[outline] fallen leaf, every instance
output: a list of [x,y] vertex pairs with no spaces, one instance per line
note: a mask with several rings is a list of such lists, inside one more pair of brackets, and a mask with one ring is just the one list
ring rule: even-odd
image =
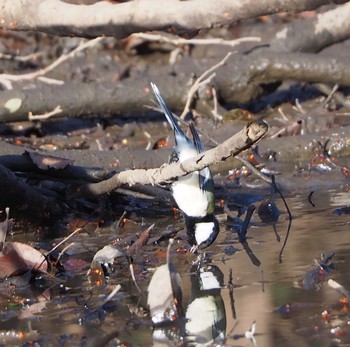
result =
[[13,113],[20,109],[20,108],[22,104],[22,100],[19,98],[10,98],[4,105],[4,107],[11,113]]
[[26,152],[28,151],[24,152],[30,157],[33,162],[39,169],[43,170],[47,170],[51,168],[56,169],[63,169],[68,165],[73,164],[73,161],[71,160],[57,157],[48,155],[44,155],[32,152]]
[[47,273],[48,269],[48,264],[46,259],[43,254],[34,248],[30,246],[20,242],[8,242],[3,248],[0,254],[0,277],[1,279],[23,273],[29,270],[38,270]]

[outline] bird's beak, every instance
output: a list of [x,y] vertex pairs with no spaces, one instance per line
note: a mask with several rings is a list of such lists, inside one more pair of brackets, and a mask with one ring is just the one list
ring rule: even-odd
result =
[[190,250],[190,253],[194,253],[193,254],[197,253],[198,249],[198,245],[193,245]]

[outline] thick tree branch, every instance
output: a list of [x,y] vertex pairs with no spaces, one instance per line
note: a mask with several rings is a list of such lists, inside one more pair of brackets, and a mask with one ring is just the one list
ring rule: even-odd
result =
[[[313,19],[301,20],[297,22],[297,27],[292,23],[279,32],[271,42],[270,49],[266,48],[257,49],[249,54],[245,55],[237,54],[232,56],[227,64],[216,72],[214,84],[218,93],[217,97],[224,103],[241,102],[246,102],[265,93],[264,85],[275,82],[290,79],[306,82],[313,82],[336,83],[346,86],[350,85],[349,71],[347,67],[348,63],[345,58],[322,57],[309,54],[281,54],[272,52],[280,49],[284,51],[300,51],[315,52],[350,36],[350,2],[334,9],[319,15]],[[180,65],[175,68],[179,72],[176,77],[168,75],[168,67],[160,68],[157,73],[164,76],[160,82],[158,76],[150,76],[146,79],[126,80],[119,84],[109,83],[93,83],[85,84],[66,83],[62,85],[42,85],[38,83],[35,89],[10,90],[0,93],[0,118],[0,122],[28,120],[31,114],[44,114],[60,105],[62,111],[54,117],[89,115],[122,114],[128,112],[145,112],[145,105],[149,104],[149,81],[154,81],[161,86],[162,91],[172,108],[178,110],[184,106],[185,96],[189,89],[189,82],[188,74],[181,74],[182,66]],[[193,72],[199,76],[207,68],[211,67],[204,63],[193,64]],[[16,105],[20,105],[16,110],[5,106],[12,104],[9,100],[14,100]],[[191,61],[185,60],[183,65],[187,67]],[[15,2],[6,3],[10,6],[15,6]],[[198,66],[202,66],[202,70],[198,72]],[[13,76],[14,80],[22,76]],[[298,7],[303,5],[298,2]],[[191,3],[196,1],[179,3]],[[288,0],[288,6],[292,6]],[[46,71],[47,68],[38,71]],[[271,4],[275,1],[269,0]],[[308,35],[303,34],[308,31]]]
[[[328,0],[261,0],[257,1],[231,0],[195,0],[189,1],[167,0],[165,7],[163,0],[140,0],[117,4],[105,1],[90,6],[69,4],[58,0],[18,0],[14,1],[0,0],[0,26],[4,29],[11,30],[40,31],[57,35],[92,37],[104,35],[124,38],[133,33],[152,30],[169,31],[179,34],[195,32],[200,29],[230,24],[242,19],[251,18],[274,13],[289,11],[295,12],[314,9],[332,2]],[[343,3],[346,1],[338,0],[337,3]],[[25,8],[26,16],[22,15]],[[162,5],[160,15],[160,5]]]
[[[34,89],[10,90],[0,92],[0,122],[4,122],[28,120],[28,113],[41,114],[53,109],[59,104],[63,111],[53,117],[75,116],[86,115],[100,116],[108,114],[121,114],[131,112],[146,112],[146,105],[150,105],[151,96],[149,86],[149,81],[154,81],[159,85],[167,101],[172,109],[179,110],[183,108],[189,87],[189,77],[183,73],[175,76],[163,74],[159,72],[161,79],[157,76],[150,76],[146,79],[130,80],[130,79],[117,83],[103,83],[99,82],[81,83],[74,83],[68,82],[61,86],[53,85],[41,85]],[[231,56],[228,62],[217,70],[213,84],[218,94],[218,98],[224,103],[246,102],[265,93],[263,85],[288,79],[305,82],[320,82],[338,84],[344,86],[350,86],[350,71],[347,58],[341,57],[317,56],[313,54],[301,53],[277,53],[261,50],[248,55],[235,54]],[[12,99],[22,100],[19,108],[11,113],[5,106]]]
[[3,210],[7,207],[9,207],[13,216],[21,220],[29,220],[39,224],[43,222],[47,223],[56,221],[64,212],[62,205],[57,199],[51,196],[45,196],[41,190],[31,186],[25,182],[20,180],[9,170],[2,165],[0,165],[0,178],[1,182],[0,187],[0,209]]
[[98,196],[112,191],[123,185],[127,185],[131,186],[137,183],[142,184],[163,184],[174,179],[203,168],[226,159],[232,156],[235,156],[255,143],[266,134],[268,127],[266,123],[262,121],[258,122],[250,123],[242,130],[216,147],[205,152],[201,153],[194,158],[189,159],[181,163],[176,163],[163,166],[160,168],[145,170],[140,169],[123,171],[106,180],[102,181],[98,183],[88,184],[81,186],[74,192],[70,192],[74,197],[79,196],[89,197],[94,196]]
[[276,33],[275,38],[271,41],[270,46],[273,50],[284,52],[318,52],[324,48],[338,42],[342,42],[350,37],[350,3],[347,3],[332,10],[322,13],[320,13],[314,18],[301,19],[293,21],[278,32]]

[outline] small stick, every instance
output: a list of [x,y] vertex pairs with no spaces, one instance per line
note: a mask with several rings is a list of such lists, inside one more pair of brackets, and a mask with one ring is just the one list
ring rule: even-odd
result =
[[74,242],[69,244],[59,253],[59,254],[57,258],[57,262],[59,261],[62,256],[67,250],[68,249],[74,245],[75,244]]
[[178,36],[172,37],[166,36],[159,34],[136,33],[131,35],[134,37],[140,38],[147,41],[163,43],[169,43],[177,46],[178,45],[211,45],[215,44],[220,45],[224,45],[232,47],[236,46],[244,42],[260,42],[262,38],[258,37],[245,37],[233,40],[225,40],[221,38],[199,39],[185,39],[177,37]]
[[44,120],[48,119],[53,116],[62,112],[64,112],[59,104],[58,106],[56,106],[54,110],[45,113],[40,115],[33,115],[31,111],[30,113],[29,111],[28,118],[30,121],[40,120]]
[[192,101],[194,95],[197,91],[200,86],[204,84],[209,82],[215,75],[213,73],[216,69],[224,65],[233,52],[230,52],[226,54],[226,55],[222,60],[207,70],[197,79],[189,90],[185,106],[183,111],[180,117],[181,118],[183,119],[189,111],[190,109],[190,105]]
[[73,236],[82,230],[82,228],[78,228],[75,230],[69,235],[60,242],[49,251],[46,254],[47,257],[50,254],[64,243],[67,241]]
[[127,257],[129,264],[129,269],[131,276],[132,279],[135,285],[135,286],[140,293],[142,293],[141,289],[140,288],[137,283],[134,271],[133,262],[133,258],[130,256]]

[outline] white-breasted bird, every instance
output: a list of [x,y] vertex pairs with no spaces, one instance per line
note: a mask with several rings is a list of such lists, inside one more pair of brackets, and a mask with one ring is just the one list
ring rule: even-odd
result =
[[[214,184],[210,169],[207,167],[201,170],[190,173],[177,179],[172,185],[172,194],[179,208],[184,215],[189,243],[192,247],[193,252],[199,249],[204,249],[213,243],[219,232],[219,224],[214,215],[215,200],[214,193]],[[151,83],[153,91],[174,133],[175,141],[174,153],[171,157],[170,162],[181,162],[194,157],[204,151],[204,147],[193,124],[190,122],[190,128],[193,138],[193,142],[187,137],[179,126],[160,93],[158,87],[153,83]]]

